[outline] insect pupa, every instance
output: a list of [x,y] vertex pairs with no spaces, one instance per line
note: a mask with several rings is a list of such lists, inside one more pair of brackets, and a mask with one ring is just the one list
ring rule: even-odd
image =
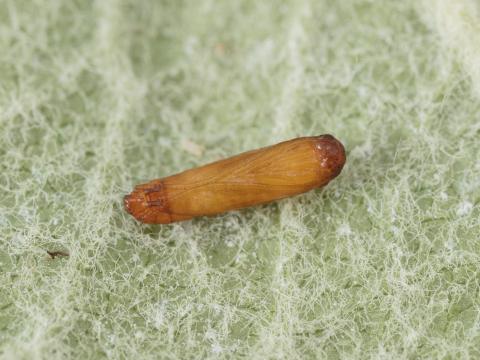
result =
[[232,210],[253,206],[296,195],[324,186],[340,173],[346,161],[345,149],[341,143],[331,135],[322,135],[297,138],[270,146],[247,152],[173,175],[136,186],[131,194],[124,196],[125,209],[138,220],[144,223],[157,224],[166,224],[189,219],[200,216],[210,216]]

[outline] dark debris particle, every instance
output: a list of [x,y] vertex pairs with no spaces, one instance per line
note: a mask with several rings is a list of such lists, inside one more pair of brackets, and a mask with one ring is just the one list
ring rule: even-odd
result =
[[52,251],[46,250],[47,254],[52,258],[50,259],[54,259],[58,256],[67,257],[69,256],[69,253],[62,251]]

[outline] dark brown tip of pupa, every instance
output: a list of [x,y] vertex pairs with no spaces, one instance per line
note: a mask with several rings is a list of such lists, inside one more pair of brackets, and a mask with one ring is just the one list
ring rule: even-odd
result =
[[324,134],[326,135],[321,135],[316,138],[316,149],[319,153],[320,157],[320,164],[323,168],[327,168],[331,173],[333,178],[339,175],[346,161],[345,149],[342,143],[330,134]]

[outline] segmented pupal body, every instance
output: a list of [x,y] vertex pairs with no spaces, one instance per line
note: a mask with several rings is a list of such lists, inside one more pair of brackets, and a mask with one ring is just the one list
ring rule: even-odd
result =
[[302,137],[283,142],[267,147],[247,152],[173,175],[136,186],[131,194],[124,197],[125,209],[138,220],[145,223],[164,224],[185,220],[200,216],[210,216],[228,211],[266,203],[299,194],[324,186],[341,172],[346,159],[344,146],[330,134],[310,137]]

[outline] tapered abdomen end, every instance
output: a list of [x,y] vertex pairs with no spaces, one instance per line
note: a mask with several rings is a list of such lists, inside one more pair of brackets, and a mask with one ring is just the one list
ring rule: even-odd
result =
[[172,222],[173,220],[169,210],[165,192],[162,183],[152,183],[154,182],[136,186],[132,193],[124,196],[124,206],[127,211],[128,212],[139,221],[146,223],[156,223],[167,224]]
[[321,135],[316,138],[315,147],[316,152],[318,156],[321,168],[329,172],[330,174],[330,181],[334,178],[339,175],[346,161],[345,149],[342,143],[332,136],[333,135],[326,134],[325,135]]
[[143,199],[134,192],[130,194],[124,196],[123,200],[124,202],[124,206],[128,213],[134,216],[140,212],[144,208]]

